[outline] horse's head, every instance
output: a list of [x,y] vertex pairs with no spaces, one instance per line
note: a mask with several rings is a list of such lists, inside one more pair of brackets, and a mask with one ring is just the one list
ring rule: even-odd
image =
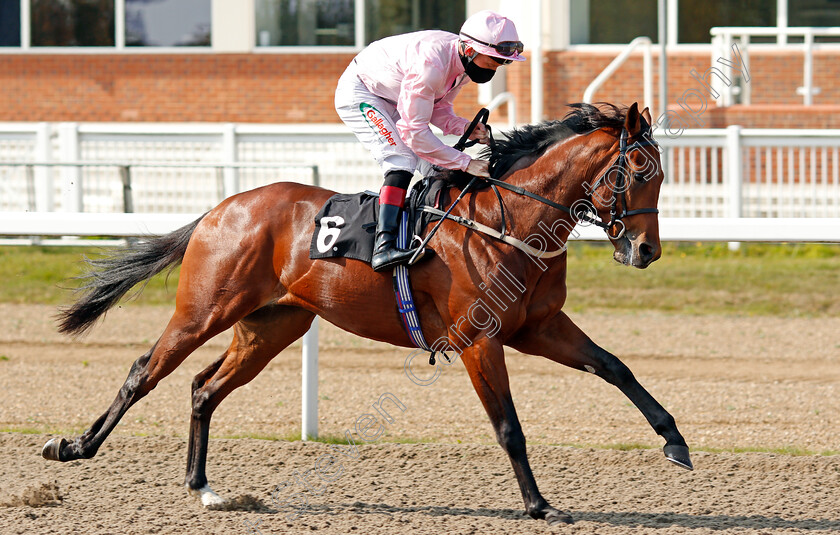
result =
[[659,236],[657,204],[661,185],[664,178],[658,146],[652,138],[651,118],[647,108],[640,112],[635,102],[627,111],[623,127],[619,131],[618,156],[612,148],[607,158],[608,166],[590,190],[591,201],[599,217],[608,224],[607,232],[615,248],[614,259],[620,263],[643,269],[661,256],[661,246]]

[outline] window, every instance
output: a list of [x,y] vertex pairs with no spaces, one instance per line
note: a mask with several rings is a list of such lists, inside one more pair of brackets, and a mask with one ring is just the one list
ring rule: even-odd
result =
[[840,26],[840,0],[789,0],[788,5],[788,26],[804,26],[825,27]]
[[570,44],[626,44],[639,36],[646,36],[656,43],[658,39],[657,1],[619,0],[570,0]]
[[[710,28],[718,26],[739,27],[746,26],[773,27],[777,26],[776,11],[777,0],[743,0],[739,2],[733,2],[729,0],[681,0],[679,4],[678,19],[678,43],[707,43],[711,41]],[[754,42],[775,42],[775,38],[765,38],[753,37]]]
[[31,46],[114,46],[114,0],[31,0]]
[[210,46],[211,24],[211,0],[125,0],[125,46]]
[[402,0],[370,0],[366,2],[365,19],[365,44],[389,36],[425,29],[442,29],[457,34],[466,18],[466,2],[447,0],[406,1]]
[[442,29],[456,33],[466,18],[466,2],[461,0],[364,0],[362,13],[364,36],[357,43],[355,0],[256,0],[256,34],[258,46],[345,46],[360,47],[387,36],[425,29]]
[[[211,46],[211,0],[0,0],[0,47],[112,47],[122,50],[125,46],[136,47]],[[29,28],[21,28],[22,20],[26,20],[26,13],[21,13],[21,6],[28,8]],[[124,20],[117,21],[115,15],[120,12],[125,12]],[[21,42],[22,35],[26,42]]]
[[[840,26],[840,0],[791,0],[788,4],[788,26],[797,27],[835,27]],[[838,42],[838,36],[814,36],[814,42]],[[788,42],[801,42],[803,37],[791,37]]]
[[354,0],[257,0],[256,8],[257,28],[257,44],[261,46],[353,46],[355,42]]
[[20,26],[20,0],[0,0],[0,47],[19,47],[21,44],[20,39],[21,35]]
[[[658,43],[658,21],[657,2],[652,0],[640,2],[636,0],[570,0],[570,44],[625,44],[639,36],[647,36]],[[710,28],[717,26],[749,26],[776,27],[777,0],[744,0],[737,2],[730,0],[677,0],[677,28],[669,28],[669,32],[676,32],[677,43],[702,43],[707,44],[711,42]],[[840,0],[790,0],[792,17],[794,12],[793,3],[797,4],[796,11],[816,13],[811,17],[815,21],[821,19],[826,11],[833,8],[834,25],[840,25]],[[774,42],[775,38],[764,38],[755,37],[754,41]],[[830,25],[825,21],[819,25]]]

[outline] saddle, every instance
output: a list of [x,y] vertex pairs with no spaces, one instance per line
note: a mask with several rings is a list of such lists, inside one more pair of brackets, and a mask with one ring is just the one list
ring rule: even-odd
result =
[[[315,217],[315,226],[310,247],[310,259],[348,258],[370,263],[372,259],[378,213],[378,193],[369,191],[350,194],[336,194],[327,201]],[[445,179],[426,177],[412,187],[406,200],[403,224],[407,229],[410,239],[421,235],[428,224],[439,220],[440,216],[425,211],[423,207],[430,207],[438,210],[447,202],[450,185]]]

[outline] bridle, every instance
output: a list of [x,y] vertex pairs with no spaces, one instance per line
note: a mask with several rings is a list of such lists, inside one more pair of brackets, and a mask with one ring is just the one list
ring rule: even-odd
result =
[[[517,186],[512,185],[500,180],[492,178],[482,179],[495,187],[499,187],[533,199],[549,206],[570,213],[577,221],[585,221],[603,229],[611,240],[618,240],[624,235],[626,228],[623,218],[641,214],[658,214],[659,210],[655,208],[644,208],[628,210],[626,195],[625,179],[627,162],[627,154],[631,151],[647,146],[658,146],[654,140],[646,139],[627,145],[628,131],[622,126],[619,142],[619,153],[616,159],[593,185],[590,190],[589,197],[590,204],[594,207],[592,195],[599,186],[606,181],[607,177],[612,170],[619,175],[613,188],[610,204],[610,222],[605,222],[596,215],[592,216],[578,209],[576,205],[572,207],[568,207]],[[618,225],[622,228],[614,235],[610,233],[610,229]],[[488,127],[491,141],[491,152],[494,148],[494,141]],[[502,207],[502,220],[504,223],[504,212]],[[621,211],[617,211],[620,203]]]
[[[590,200],[594,206],[592,195],[601,184],[606,181],[610,172],[614,170],[617,175],[616,183],[611,187],[612,195],[610,206],[610,221],[605,224],[601,222],[596,224],[604,228],[609,238],[613,240],[618,240],[623,236],[626,229],[623,218],[640,214],[659,213],[658,208],[644,208],[629,210],[625,193],[629,186],[625,187],[625,183],[627,160],[627,155],[630,151],[647,146],[659,147],[657,143],[647,138],[642,141],[637,141],[629,145],[627,143],[628,131],[622,126],[619,145],[619,153],[616,160],[595,183],[591,188]],[[610,229],[619,224],[621,225],[621,229],[616,236],[610,235]],[[621,205],[621,213],[617,212],[619,204]]]

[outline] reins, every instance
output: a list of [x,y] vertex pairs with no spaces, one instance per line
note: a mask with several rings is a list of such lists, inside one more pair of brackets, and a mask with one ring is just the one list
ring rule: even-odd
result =
[[[572,208],[553,201],[523,188],[494,178],[485,178],[484,180],[493,186],[497,186],[538,201],[546,205],[570,214],[576,219],[590,223],[604,229],[610,239],[615,240],[620,239],[623,235],[626,227],[621,219],[634,215],[650,213],[659,213],[658,208],[644,208],[632,210],[627,210],[625,179],[626,154],[631,151],[646,146],[656,146],[655,142],[649,140],[637,141],[632,144],[627,144],[628,133],[626,128],[622,127],[619,144],[619,154],[615,162],[609,166],[603,174],[592,187],[592,193],[605,180],[611,170],[615,169],[618,176],[616,183],[611,189],[612,195],[610,210],[610,221],[605,223],[602,219],[580,212],[576,213]],[[616,224],[621,224],[621,229],[617,235],[613,236],[609,232]],[[619,196],[623,210],[618,214],[617,208]],[[495,147],[495,142],[491,146],[491,154]]]
[[[492,136],[492,132],[487,122],[489,118],[489,110],[483,107],[473,119],[458,142],[452,147],[461,151],[478,143],[478,140],[469,140],[470,134],[471,136],[480,121],[485,125],[489,133],[491,152],[495,147],[495,141]],[[427,244],[438,230],[445,219],[449,218],[451,212],[479,178],[477,176],[473,176],[468,184],[463,189],[455,200],[446,211],[440,214],[441,218],[431,231],[421,242],[408,262],[409,267],[415,263]],[[502,213],[503,233],[505,228],[504,221],[504,212],[502,207]],[[501,207],[501,197],[497,189],[496,192]]]
[[[623,218],[641,214],[659,214],[658,208],[644,208],[627,210],[626,190],[630,187],[625,181],[628,152],[647,146],[657,146],[656,142],[648,139],[627,145],[629,133],[623,126],[619,139],[619,153],[616,159],[593,185],[589,197],[592,206],[591,198],[596,188],[607,180],[609,173],[614,170],[618,176],[615,183],[611,188],[612,196],[610,202],[610,220],[606,223],[600,218],[553,201],[526,189],[494,178],[480,178],[490,184],[498,199],[501,213],[501,230],[496,230],[469,219],[448,215],[451,210],[478,178],[474,177],[446,213],[436,209],[425,210],[446,219],[450,219],[464,226],[474,229],[511,244],[530,254],[534,254],[535,249],[521,241],[506,234],[505,212],[499,188],[530,198],[548,206],[570,214],[576,222],[584,221],[602,228],[611,240],[618,240],[623,236],[626,228]],[[496,150],[496,143],[490,127],[487,123],[489,111],[482,107],[454,148],[463,150],[476,144],[479,140],[469,140],[478,123],[482,122],[487,127],[491,157]],[[559,255],[565,249],[561,249],[552,253],[544,253],[539,256],[551,257]],[[619,225],[621,229],[614,235],[609,230]],[[437,226],[422,244],[425,246]],[[621,204],[621,212],[617,211]]]
[[[520,240],[507,234],[505,211],[499,188],[527,197],[553,208],[570,214],[576,222],[584,221],[602,228],[610,240],[618,240],[624,235],[626,228],[623,218],[641,214],[659,213],[658,208],[644,208],[628,210],[626,192],[629,186],[625,180],[628,152],[646,146],[656,146],[655,142],[647,139],[627,145],[628,131],[623,126],[619,139],[619,152],[616,159],[593,185],[589,194],[590,206],[594,206],[592,195],[597,187],[606,181],[611,171],[615,170],[617,178],[611,188],[612,196],[610,202],[610,220],[606,223],[599,217],[553,201],[519,186],[513,185],[498,179],[473,177],[445,212],[429,206],[423,207],[423,211],[438,216],[440,220],[428,235],[421,242],[414,256],[407,263],[412,266],[419,254],[437,231],[444,220],[449,219],[465,227],[481,232],[515,247],[533,256],[552,258],[565,252],[565,246],[553,252],[540,251]],[[477,180],[483,180],[491,186],[499,202],[501,217],[501,231],[470,219],[451,215],[453,209],[473,186]],[[472,121],[460,139],[453,147],[461,151],[478,143],[478,141],[469,139],[480,121],[487,128],[489,139],[488,146],[492,155],[497,150],[491,127],[487,123],[490,111],[483,107]],[[610,230],[620,224],[621,228],[614,236]],[[621,204],[621,211],[617,210]]]

